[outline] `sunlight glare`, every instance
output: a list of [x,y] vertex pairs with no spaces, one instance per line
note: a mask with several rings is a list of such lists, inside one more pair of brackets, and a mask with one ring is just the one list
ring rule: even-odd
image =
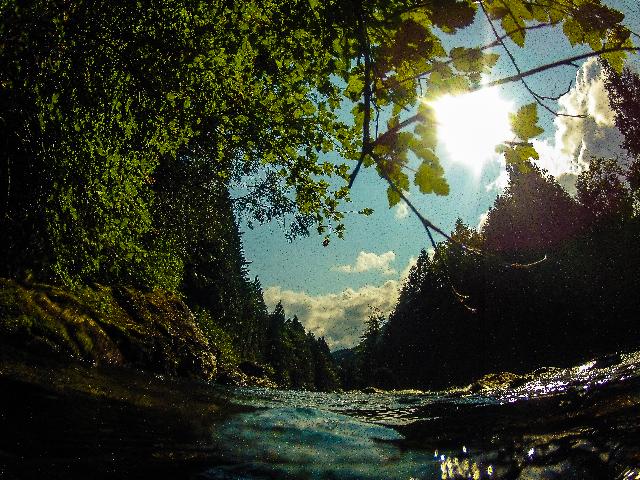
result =
[[445,147],[453,161],[463,164],[473,172],[479,174],[486,163],[496,156],[495,147],[499,144],[514,137],[510,130],[509,114],[514,108],[512,103],[503,99],[495,88],[491,88],[456,96],[447,95],[429,103],[435,111],[438,127],[438,139]]

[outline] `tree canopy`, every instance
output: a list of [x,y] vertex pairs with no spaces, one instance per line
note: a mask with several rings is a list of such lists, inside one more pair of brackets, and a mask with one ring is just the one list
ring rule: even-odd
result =
[[[260,222],[283,214],[294,214],[293,233],[306,232],[313,227],[322,235],[344,233],[342,206],[361,165],[374,167],[388,183],[389,205],[399,202],[413,181],[422,193],[448,194],[448,185],[435,151],[436,139],[433,112],[422,99],[480,88],[480,78],[498,61],[498,47],[511,57],[506,40],[525,48],[529,29],[559,26],[572,44],[583,44],[592,50],[579,57],[601,54],[617,69],[633,44],[621,14],[595,0],[526,0],[332,1],[205,2],[201,0],[180,0],[141,2],[10,2],[0,6],[0,90],[3,139],[0,226],[5,275],[28,270],[66,281],[107,280],[178,288],[186,260],[178,237],[158,232],[169,227],[157,205],[168,184],[160,182],[161,168],[183,178],[191,188],[227,189],[231,185],[246,186],[247,193],[237,202]],[[527,141],[538,133],[536,103],[521,108],[513,117],[513,129],[519,141],[502,147],[508,162],[521,163],[538,156]],[[446,51],[440,38],[468,27],[479,15],[498,29],[494,43]],[[490,84],[525,80],[529,75],[563,63],[522,71],[514,64],[517,74]],[[344,120],[343,110],[352,107],[352,121]],[[415,169],[408,164],[413,157],[421,161]],[[345,183],[328,182],[329,177],[343,178]],[[338,162],[321,154],[338,154]]]

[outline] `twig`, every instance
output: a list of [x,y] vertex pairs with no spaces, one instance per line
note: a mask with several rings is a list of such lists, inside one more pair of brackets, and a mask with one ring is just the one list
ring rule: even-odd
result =
[[519,81],[524,78],[540,73],[547,70],[561,66],[576,66],[573,62],[609,53],[624,51],[636,52],[640,51],[640,48],[636,47],[627,47],[617,46],[619,47],[604,48],[596,51],[588,52],[561,60],[530,69],[515,75],[504,77],[482,85],[477,89],[488,88],[505,84]]
[[371,102],[372,93],[371,90],[371,61],[369,41],[367,37],[366,24],[362,8],[360,21],[361,25],[361,40],[364,53],[364,88],[363,92],[364,98],[364,113],[362,139],[362,147],[359,160],[351,175],[350,173],[348,188],[352,187],[364,160],[366,155],[366,151],[370,142],[370,124]]
[[[486,9],[482,0],[478,2],[493,32],[497,42],[501,45],[519,75],[523,74],[514,56],[504,42],[503,37],[500,37]],[[533,90],[528,84],[524,78],[520,78],[520,81],[536,102],[536,103],[555,116],[559,116],[579,118],[585,118],[585,115],[574,115],[557,112],[549,107],[542,101],[543,97]],[[516,18],[506,4],[502,1],[503,6],[508,10],[515,23]]]

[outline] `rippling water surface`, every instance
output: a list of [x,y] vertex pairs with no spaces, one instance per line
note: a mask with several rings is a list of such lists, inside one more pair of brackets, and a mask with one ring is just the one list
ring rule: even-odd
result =
[[[465,445],[465,436],[471,441],[478,435],[483,411],[499,412],[503,409],[522,423],[521,405],[526,409],[529,403],[551,401],[549,409],[562,408],[576,398],[611,385],[624,385],[639,378],[640,355],[635,353],[599,360],[569,369],[545,369],[523,378],[515,385],[482,389],[474,395],[464,391],[437,393],[411,391],[371,393],[354,392],[332,393],[298,392],[248,388],[227,391],[234,403],[255,408],[253,412],[240,414],[227,418],[214,429],[214,443],[220,454],[220,464],[203,473],[203,478],[220,479],[298,478],[305,479],[392,479],[505,478],[532,479],[573,478],[588,479],[609,478],[611,455],[602,449],[613,447],[593,434],[584,433],[590,428],[588,423],[578,428],[562,422],[564,413],[559,417],[562,429],[551,434],[523,435],[528,444],[521,442],[507,448],[494,438],[490,449],[483,450]],[[456,445],[444,441],[445,449],[436,450],[437,440],[431,439],[422,446],[407,443],[402,432],[411,431],[414,425],[422,425],[421,435],[429,435],[430,422],[434,423],[434,433],[448,423],[463,434]],[[640,472],[631,464],[618,478],[640,478]],[[461,426],[458,413],[477,420]],[[598,465],[590,466],[591,456]]]

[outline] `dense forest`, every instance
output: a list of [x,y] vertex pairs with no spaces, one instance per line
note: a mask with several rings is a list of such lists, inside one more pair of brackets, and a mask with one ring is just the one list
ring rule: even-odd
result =
[[522,373],[544,365],[564,366],[616,351],[637,347],[640,337],[640,300],[638,296],[640,256],[634,247],[640,239],[640,184],[637,177],[640,166],[640,77],[629,69],[619,76],[608,67],[606,81],[618,128],[625,134],[624,148],[628,151],[629,160],[594,158],[576,180],[577,195],[574,199],[550,176],[532,164],[525,169],[511,167],[508,187],[495,201],[479,231],[458,221],[449,241],[440,243],[431,255],[424,249],[404,285],[397,306],[387,319],[379,315],[370,317],[361,343],[354,351],[339,353],[345,385],[350,388],[372,385],[388,388],[438,388],[454,384],[461,385],[490,372],[507,371]]

